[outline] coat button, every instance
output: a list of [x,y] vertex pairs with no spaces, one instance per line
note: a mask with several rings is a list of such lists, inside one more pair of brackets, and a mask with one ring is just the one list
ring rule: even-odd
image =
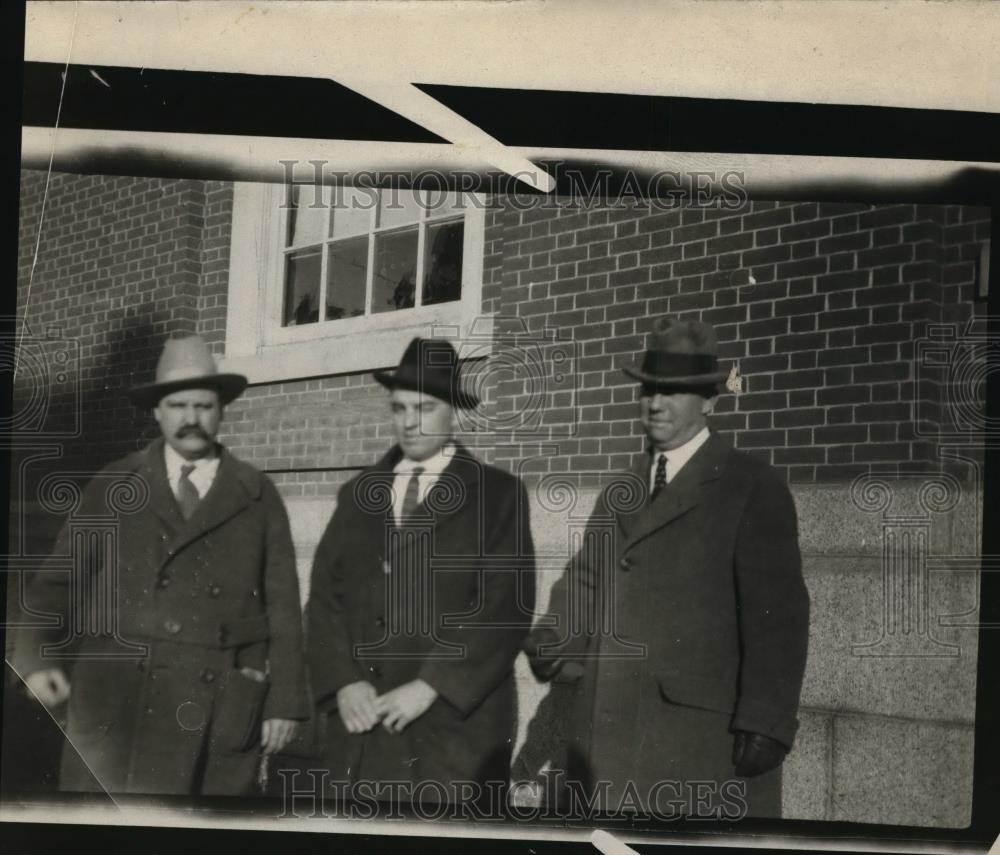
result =
[[377,627],[384,627],[386,622],[383,616],[378,616],[374,622]]
[[200,679],[205,683],[212,683],[216,679],[216,675],[215,671],[209,668],[206,668],[201,671],[200,675]]
[[171,619],[164,622],[164,627],[167,632],[172,635],[176,635],[181,632],[181,627],[180,623],[176,621]]
[[158,588],[163,589],[167,588],[171,582],[171,577],[168,575],[163,575],[158,578],[157,583],[156,582]]
[[207,587],[207,591],[208,595],[212,598],[216,598],[220,596],[222,590],[220,586],[216,584],[212,584]]
[[381,678],[382,674],[380,667],[376,666],[371,666],[371,671],[372,675],[376,678]]
[[623,557],[619,563],[620,569],[626,572],[632,570],[632,563],[631,559],[627,557]]

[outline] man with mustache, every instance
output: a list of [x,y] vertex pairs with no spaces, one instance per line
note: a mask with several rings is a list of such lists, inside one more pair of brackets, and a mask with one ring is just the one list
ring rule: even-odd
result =
[[[21,631],[15,649],[15,666],[37,698],[50,709],[69,701],[59,789],[158,794],[246,794],[252,789],[260,758],[282,749],[293,737],[297,721],[308,717],[299,591],[287,513],[277,490],[264,474],[232,456],[216,439],[225,406],[245,390],[245,376],[219,373],[206,343],[196,336],[167,340],[153,382],[130,390],[135,404],[151,408],[163,437],[101,471],[88,485],[54,548],[52,563],[38,574],[26,596],[32,613],[58,616],[59,622]],[[112,520],[114,541],[110,546],[87,530],[86,520]],[[124,486],[139,499],[127,508],[114,496]],[[69,556],[75,567],[68,574],[64,565]]]
[[715,331],[706,323],[663,319],[652,334],[642,364],[624,368],[639,384],[639,418],[649,446],[636,458],[633,470],[608,488],[598,502],[584,546],[553,590],[549,609],[559,617],[558,629],[536,627],[525,647],[537,677],[575,683],[567,762],[568,779],[603,810],[614,810],[629,801],[641,812],[669,816],[780,816],[782,762],[792,745],[807,649],[809,598],[802,578],[795,507],[788,486],[768,463],[733,448],[706,423],[727,373],[718,366]]

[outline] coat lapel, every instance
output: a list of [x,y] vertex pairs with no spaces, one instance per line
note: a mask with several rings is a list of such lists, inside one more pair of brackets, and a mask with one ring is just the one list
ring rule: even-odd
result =
[[161,438],[154,441],[145,449],[143,458],[137,471],[149,489],[148,507],[157,515],[167,530],[170,537],[175,537],[185,524],[167,479],[164,451],[165,441]]
[[[624,549],[629,549],[641,540],[694,508],[705,497],[709,484],[721,475],[729,448],[717,434],[712,433],[709,438],[653,501],[646,501],[641,508],[622,523],[625,536]],[[644,455],[633,471],[647,480],[650,460],[648,455]]]
[[[456,443],[454,455],[424,498],[419,510],[427,515],[427,523],[432,526],[435,538],[440,537],[442,532],[459,520],[465,519],[470,508],[479,509],[479,469],[481,465],[464,447]],[[403,455],[396,445],[373,468],[367,476],[373,481],[365,487],[382,486],[383,480],[386,487],[392,488],[395,476],[393,470]],[[391,545],[385,558],[393,565],[399,560],[403,539],[397,536],[388,539]],[[384,516],[384,526],[395,527],[395,521],[391,507]],[[382,521],[381,516],[370,514],[372,521]]]
[[250,504],[259,494],[260,489],[255,477],[251,477],[249,467],[241,463],[222,447],[218,446],[220,458],[219,466],[209,491],[201,501],[190,519],[184,522],[175,506],[175,513],[181,524],[171,543],[171,551],[176,553],[193,541],[230,519]]

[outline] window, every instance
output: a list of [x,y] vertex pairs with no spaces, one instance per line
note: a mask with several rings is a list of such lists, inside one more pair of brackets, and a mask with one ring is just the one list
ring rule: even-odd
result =
[[255,383],[392,366],[411,337],[444,327],[461,336],[481,311],[484,213],[482,197],[439,191],[337,187],[235,184],[225,359],[226,370],[241,371]]

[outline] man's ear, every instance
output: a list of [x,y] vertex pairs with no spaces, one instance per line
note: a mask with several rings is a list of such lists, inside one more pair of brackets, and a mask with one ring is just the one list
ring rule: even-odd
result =
[[701,412],[705,415],[711,414],[713,412],[719,396],[715,395],[710,398],[703,399]]

